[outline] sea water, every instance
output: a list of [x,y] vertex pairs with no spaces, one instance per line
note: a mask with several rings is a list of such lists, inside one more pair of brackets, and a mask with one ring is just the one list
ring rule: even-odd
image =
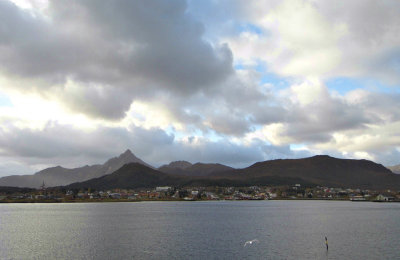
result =
[[[400,259],[400,203],[384,203],[329,201],[215,201],[211,202],[153,202],[107,203],[21,204],[0,204],[0,259]],[[328,239],[329,251],[325,245],[325,235]],[[256,239],[255,243],[244,243]]]

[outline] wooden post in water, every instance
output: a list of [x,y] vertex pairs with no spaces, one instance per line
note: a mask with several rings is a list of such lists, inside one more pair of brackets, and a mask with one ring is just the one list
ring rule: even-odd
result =
[[326,249],[328,252],[328,241],[326,235],[325,238]]

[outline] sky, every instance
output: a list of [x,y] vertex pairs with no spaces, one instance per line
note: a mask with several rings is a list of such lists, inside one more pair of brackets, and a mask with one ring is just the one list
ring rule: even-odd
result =
[[351,0],[325,1],[307,0],[212,0],[88,1],[0,0],[0,175],[29,174],[51,166],[75,167],[100,163],[129,149],[140,158],[156,167],[177,160],[186,160],[190,162],[220,163],[236,167],[245,167],[259,161],[283,158],[301,158],[325,153],[338,158],[367,159],[386,165],[400,164],[400,1]]

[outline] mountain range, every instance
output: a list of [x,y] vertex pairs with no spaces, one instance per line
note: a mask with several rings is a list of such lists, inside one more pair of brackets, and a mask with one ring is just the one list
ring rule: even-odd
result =
[[212,174],[233,170],[233,168],[231,167],[220,164],[214,164],[198,163],[192,164],[186,161],[176,161],[169,164],[161,166],[158,170],[165,173],[186,176],[208,176]]
[[278,177],[258,178],[240,178],[220,176],[218,174],[207,176],[199,176],[177,175],[164,173],[137,163],[131,163],[125,165],[114,173],[97,178],[81,182],[74,183],[64,187],[67,189],[85,189],[106,190],[118,188],[128,189],[145,188],[153,188],[159,186],[172,186],[179,187],[194,186],[198,187],[213,186],[243,186],[266,185],[290,185],[294,183],[300,183],[309,186],[314,186],[313,183],[304,182],[301,178],[282,178]]
[[393,173],[382,165],[368,160],[339,159],[325,155],[319,155],[308,158],[296,159],[274,160],[256,163],[249,167],[243,169],[239,169],[224,173],[224,177],[235,177],[239,176],[243,178],[277,177],[284,178],[300,178],[305,182],[312,183],[316,185],[332,187],[347,187],[354,188],[377,189],[393,188],[400,189],[400,176]]
[[46,186],[58,186],[67,185],[71,183],[85,181],[94,178],[109,174],[117,170],[127,163],[137,162],[150,167],[152,167],[138,158],[128,149],[123,153],[117,157],[111,158],[103,164],[99,165],[84,166],[82,167],[70,169],[59,166],[48,168],[31,175],[18,175],[8,176],[0,178],[0,186],[26,187],[33,188],[39,188],[44,182]]
[[209,163],[192,163],[185,161],[175,161],[156,169],[135,156],[131,151],[127,150],[119,156],[111,159],[100,165],[85,166],[73,169],[69,169],[59,166],[45,169],[32,175],[9,176],[0,178],[0,186],[38,188],[44,181],[47,187],[64,186],[71,188],[91,188],[100,189],[123,188],[147,188],[166,185],[181,186],[241,186],[264,185],[288,185],[296,183],[311,186],[320,185],[320,186],[374,189],[384,189],[389,188],[400,189],[400,175],[395,174],[383,166],[367,160],[339,159],[324,155],[315,156],[301,159],[282,159],[259,162],[243,169],[235,169],[221,164]]
[[[318,186],[372,189],[400,189],[400,175],[396,175],[382,165],[366,160],[339,159],[324,155],[300,159],[295,159],[275,160],[260,162],[254,164],[246,168],[240,169],[225,168],[226,170],[212,172],[208,174],[194,175],[190,175],[182,170],[192,167],[188,162],[175,162],[167,167],[163,166],[156,170],[137,163],[128,164],[111,174],[83,182],[70,184],[67,188],[86,188],[101,189],[124,188],[148,188],[167,185],[174,186],[242,186],[265,185],[291,185],[298,183],[304,186]],[[176,174],[170,169],[174,168],[178,169]],[[169,173],[164,173],[168,169]]]

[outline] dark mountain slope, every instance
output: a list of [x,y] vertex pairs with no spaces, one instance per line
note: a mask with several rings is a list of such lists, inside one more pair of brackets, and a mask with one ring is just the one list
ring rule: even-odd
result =
[[177,187],[194,186],[241,186],[264,185],[270,184],[277,185],[300,183],[304,185],[313,185],[297,178],[264,177],[237,178],[235,177],[200,177],[171,175],[158,171],[137,163],[131,163],[125,165],[114,173],[83,182],[70,184],[64,188],[69,189],[85,189],[89,188],[99,190],[105,190],[117,188],[133,189],[138,188],[153,188],[159,186],[173,186]]
[[373,189],[396,188],[400,189],[400,176],[394,174],[382,165],[366,160],[339,159],[323,155],[300,159],[296,159],[274,160],[256,163],[249,167],[219,174],[213,176],[221,176],[247,179],[252,178],[273,176],[283,178],[298,178],[304,181],[324,186],[343,187],[366,188]]
[[182,177],[175,176],[169,175],[148,167],[138,163],[130,163],[125,165],[113,173],[97,178],[92,179],[84,182],[74,183],[67,186],[66,188],[93,188],[99,190],[118,188],[144,188],[160,186],[167,185],[176,185],[181,181]]
[[27,188],[12,187],[8,187],[0,186],[0,194],[8,194],[23,193],[27,193],[35,191],[35,189]]

